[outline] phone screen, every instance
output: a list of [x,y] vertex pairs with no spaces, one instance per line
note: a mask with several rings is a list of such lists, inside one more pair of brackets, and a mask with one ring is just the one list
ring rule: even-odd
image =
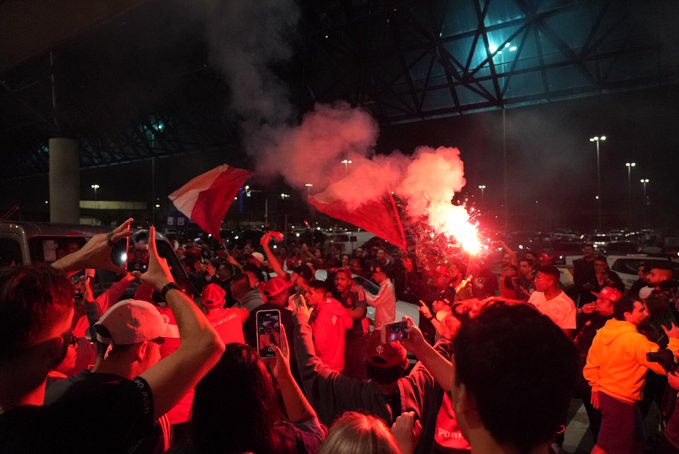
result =
[[127,268],[130,272],[134,271],[145,272],[148,268],[149,257],[148,244],[144,242],[138,242],[133,244],[130,242],[127,254]]
[[148,230],[142,230],[137,232],[130,237],[129,240],[127,252],[127,270],[131,272],[135,271],[144,272],[148,269],[149,256],[148,245]]
[[127,269],[128,265],[128,257],[129,241],[129,237],[124,240],[119,241],[113,246],[111,254],[111,261],[116,265]]
[[256,313],[257,337],[257,349],[260,357],[265,358],[276,357],[271,345],[281,346],[281,327],[280,320],[281,316],[279,310],[263,310]]
[[383,325],[381,335],[381,339],[382,343],[393,342],[409,338],[408,337],[408,325],[406,321],[402,321]]

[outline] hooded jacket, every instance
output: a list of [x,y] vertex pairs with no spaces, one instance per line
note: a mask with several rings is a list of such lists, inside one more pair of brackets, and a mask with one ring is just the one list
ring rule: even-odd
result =
[[[642,400],[642,392],[647,371],[650,369],[659,374],[666,375],[664,368],[658,362],[648,362],[646,353],[659,351],[659,347],[637,331],[636,326],[630,322],[611,319],[598,331],[591,346],[583,372],[585,379],[589,382],[593,392],[601,391],[614,398],[629,403],[635,403]],[[671,338],[668,347],[676,356],[679,349],[679,339]]]

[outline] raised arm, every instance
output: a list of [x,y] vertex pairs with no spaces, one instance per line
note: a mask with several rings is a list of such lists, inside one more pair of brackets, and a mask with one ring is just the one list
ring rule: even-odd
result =
[[271,250],[269,246],[270,242],[273,237],[274,232],[267,232],[261,237],[260,242],[262,246],[266,256],[268,260],[271,265],[272,269],[279,277],[284,278],[286,277],[286,273],[280,263]]
[[519,266],[518,256],[517,252],[511,249],[504,241],[500,240],[499,243],[505,252],[509,253],[511,257],[511,264],[515,266]]
[[154,416],[159,417],[173,407],[214,365],[219,359],[224,350],[224,345],[219,336],[195,303],[183,292],[175,288],[167,290],[166,286],[174,281],[166,261],[158,255],[155,239],[156,232],[152,226],[149,233],[149,263],[148,270],[140,276],[142,280],[161,292],[165,289],[165,297],[176,318],[181,340],[181,344],[177,350],[140,375],[149,383],[152,390],[154,406]]
[[129,225],[134,221],[131,217],[122,224],[108,234],[104,233],[94,235],[81,249],[58,260],[50,265],[68,275],[75,273],[85,268],[103,269],[117,273],[124,273],[124,269],[114,264],[111,260],[111,252],[114,245],[118,242],[131,235]]
[[290,369],[289,358],[289,347],[287,337],[285,330],[281,330],[281,350],[275,345],[271,345],[276,357],[273,369],[273,375],[277,380],[288,418],[292,423],[300,423],[305,422],[317,417],[316,413],[295,380]]
[[418,359],[431,373],[442,388],[446,391],[452,391],[454,373],[452,363],[444,357],[432,346],[424,339],[421,332],[409,317],[403,318],[408,321],[409,326],[408,331],[408,339],[400,341],[405,348],[414,354]]

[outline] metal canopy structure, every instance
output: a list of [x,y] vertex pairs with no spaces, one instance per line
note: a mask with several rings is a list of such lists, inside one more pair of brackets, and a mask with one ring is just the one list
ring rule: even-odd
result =
[[[679,16],[678,1],[549,0],[316,0],[300,2],[301,14],[293,61],[277,72],[291,90],[300,113],[317,103],[344,100],[370,110],[382,125],[436,118],[677,83],[679,79],[676,20]],[[0,66],[0,136],[5,164],[0,171],[3,178],[45,173],[48,169],[47,139],[61,134],[76,138],[81,146],[81,167],[88,168],[211,149],[224,149],[240,155],[239,119],[227,109],[231,88],[211,64],[203,25],[185,14],[186,3],[178,2],[126,2],[120,12],[109,12],[105,21],[100,10],[90,27],[85,22],[76,37],[61,34],[51,47],[42,33],[40,43],[25,43],[32,35],[17,28],[16,47],[0,47]],[[63,17],[41,16],[41,20],[67,20],[74,10],[65,8]],[[0,6],[6,9],[25,2],[9,1]],[[25,20],[27,29],[42,25]],[[16,21],[23,11],[15,11],[10,17]]]
[[675,44],[678,35],[671,24],[679,15],[678,5],[665,2],[534,0],[474,0],[442,1],[363,2],[337,2],[333,10],[319,12],[322,25],[310,42],[312,50],[305,60],[314,62],[313,89],[319,99],[349,99],[353,104],[368,106],[383,123],[415,121],[437,117],[594,95],[655,85],[676,83],[679,72],[679,53]]

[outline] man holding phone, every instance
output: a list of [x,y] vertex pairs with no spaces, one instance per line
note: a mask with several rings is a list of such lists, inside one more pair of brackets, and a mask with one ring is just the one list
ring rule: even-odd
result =
[[[95,235],[82,249],[55,262],[51,266],[37,265],[16,267],[0,273],[0,373],[0,451],[5,452],[68,452],[83,446],[99,446],[106,452],[124,452],[129,446],[124,446],[125,435],[140,427],[149,426],[153,420],[166,412],[213,367],[224,350],[224,344],[195,303],[175,285],[167,262],[158,255],[155,239],[155,228],[151,228],[149,248],[150,257],[148,270],[141,276],[142,280],[161,292],[175,315],[182,342],[178,350],[134,378],[95,392],[81,394],[48,407],[44,406],[46,377],[49,370],[61,362],[72,338],[73,290],[66,276],[84,268],[97,268],[118,272],[123,271],[111,262],[111,252],[116,242],[123,241],[128,235],[130,219],[110,233]],[[86,417],[93,408],[102,408],[95,419]]]
[[[413,412],[415,418],[421,422],[423,432],[414,452],[423,454],[433,452],[434,436],[437,415],[443,398],[443,391],[429,371],[419,363],[406,375],[409,365],[405,349],[397,342],[381,343],[381,330],[377,329],[367,338],[362,356],[365,360],[368,380],[355,379],[339,373],[331,368],[319,357],[314,346],[315,333],[309,322],[310,312],[304,307],[297,306],[295,313],[295,349],[306,395],[316,410],[322,422],[329,425],[346,411],[366,412],[375,415],[390,424],[394,422],[399,415],[405,412]],[[443,341],[437,345],[437,351],[449,360],[452,353],[449,342]]]

